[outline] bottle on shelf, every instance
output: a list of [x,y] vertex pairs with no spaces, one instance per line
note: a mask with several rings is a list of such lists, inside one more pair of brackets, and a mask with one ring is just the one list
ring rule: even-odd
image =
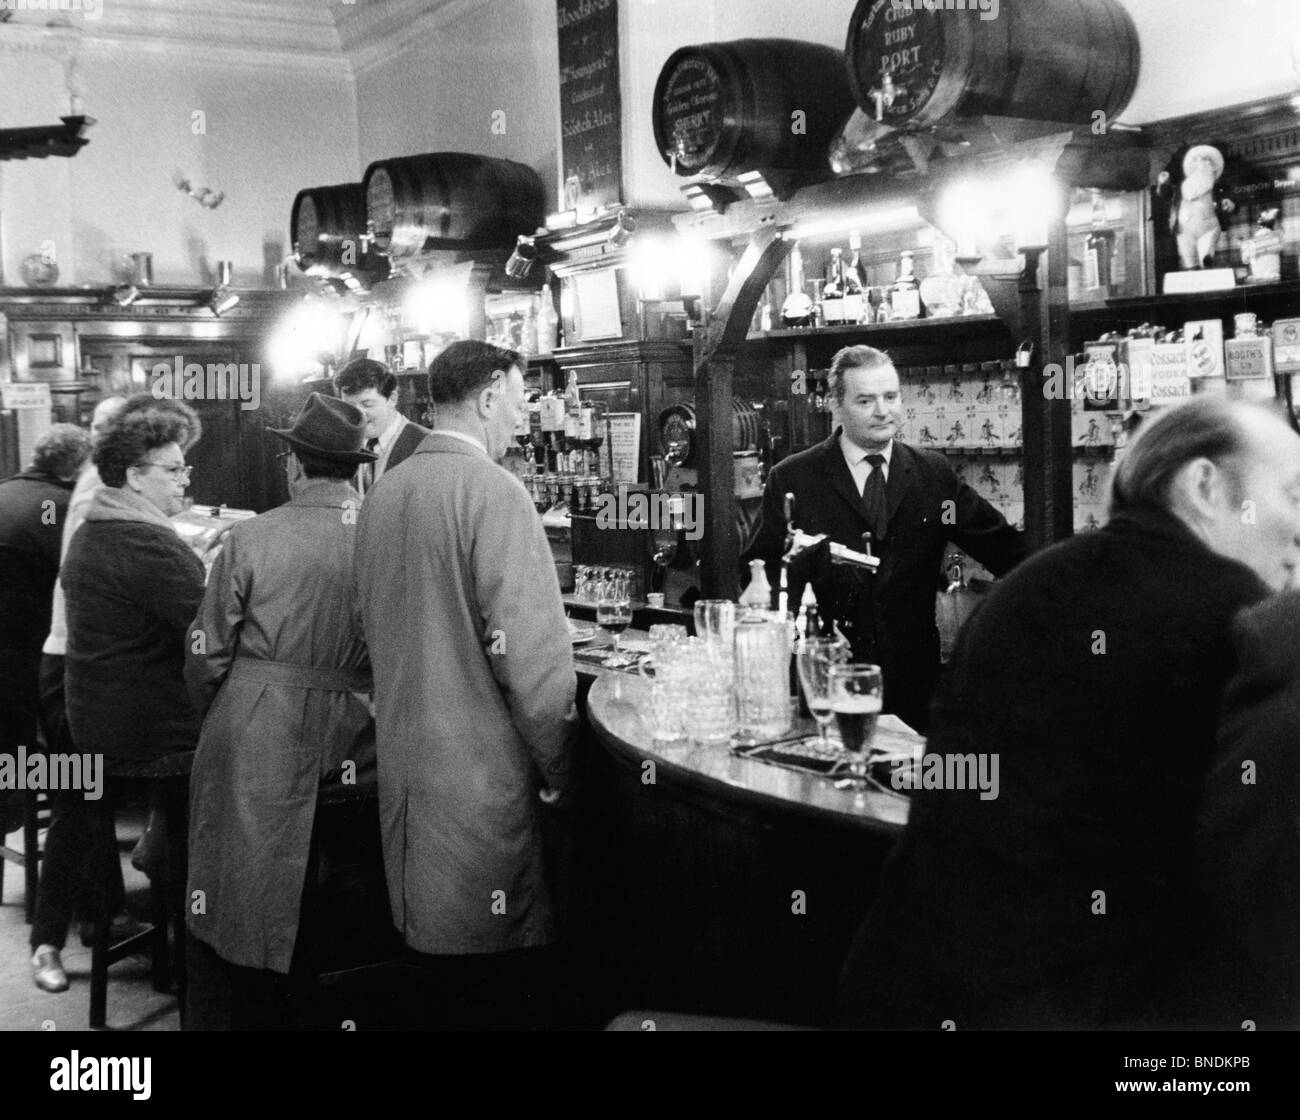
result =
[[561,469],[560,457],[564,449],[564,402],[553,393],[548,393],[540,399],[540,423],[544,452],[543,457],[544,473],[553,473]]
[[807,285],[804,274],[802,254],[797,244],[792,251],[790,260],[791,278],[789,293],[782,306],[781,313],[782,322],[785,327],[806,327],[812,325],[814,304],[806,292]]
[[839,325],[845,323],[844,278],[844,266],[841,249],[837,248],[831,249],[831,258],[827,268],[826,278],[821,290],[821,303],[824,321],[828,326]]
[[739,606],[765,610],[771,609],[772,591],[763,560],[754,560],[749,563],[751,575],[747,586],[738,599]]
[[868,317],[869,305],[867,298],[866,270],[861,260],[861,237],[857,230],[850,234],[850,252],[851,256],[844,273],[844,306],[846,321],[853,324],[858,324],[870,321]]
[[957,316],[962,312],[963,282],[955,273],[952,243],[945,238],[937,235],[934,250],[935,270],[920,282],[919,291],[927,316],[935,318],[944,318]]
[[577,374],[576,370],[569,370],[563,400],[563,422],[564,444],[563,450],[570,461],[565,465],[569,471],[574,469],[572,460],[580,448],[581,402]]
[[905,320],[922,318],[923,312],[919,282],[915,275],[913,253],[905,250],[901,255],[899,277],[890,288],[891,320]]
[[1116,237],[1114,231],[1108,228],[1105,203],[1100,190],[1094,188],[1091,192],[1091,227],[1085,243],[1084,276],[1084,287],[1099,298],[1108,298],[1114,294],[1113,266]]
[[537,325],[537,352],[539,356],[551,356],[556,346],[557,322],[551,286],[548,282],[543,285],[540,295]]

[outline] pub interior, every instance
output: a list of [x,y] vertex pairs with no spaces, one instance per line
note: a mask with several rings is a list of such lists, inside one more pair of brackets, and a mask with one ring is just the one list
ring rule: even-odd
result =
[[1300,633],[1281,619],[1300,559],[1300,426],[1300,10],[1292,0],[703,0],[276,0],[276,4],[81,0],[5,7],[0,57],[23,97],[0,102],[0,533],[5,738],[0,747],[0,1024],[7,1029],[533,1029],[1247,1029],[1300,1026],[1300,772],[1294,754]]

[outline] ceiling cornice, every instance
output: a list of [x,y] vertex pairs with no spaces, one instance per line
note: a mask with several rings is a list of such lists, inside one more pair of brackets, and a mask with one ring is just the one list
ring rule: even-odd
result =
[[487,6],[494,0],[389,0],[385,3],[361,3],[339,7],[336,16],[342,49],[355,75],[361,75],[399,56],[416,45],[421,38],[458,21]]
[[185,65],[209,67],[271,68],[348,76],[350,72],[330,5],[314,0],[224,0],[103,0],[97,20],[77,11],[17,11],[10,22],[0,27],[0,53],[32,53],[68,57],[71,53],[107,51],[184,60]]

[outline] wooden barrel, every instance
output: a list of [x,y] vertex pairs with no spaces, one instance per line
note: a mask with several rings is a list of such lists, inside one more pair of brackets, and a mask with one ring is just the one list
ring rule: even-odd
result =
[[1006,0],[985,12],[972,0],[961,11],[938,2],[928,11],[920,0],[859,0],[849,28],[846,53],[850,83],[858,104],[874,119],[877,107],[875,92],[889,89],[884,77],[891,79],[894,101],[883,108],[883,122],[898,129],[926,128],[959,117],[990,115],[1090,124],[1099,110],[1109,123],[1125,109],[1132,95],[1140,68],[1140,46],[1134,22],[1118,0]]
[[853,111],[853,99],[846,78],[842,53],[828,46],[800,41],[772,39],[697,45],[675,50],[661,70],[654,94],[653,125],[658,150],[677,175],[727,179],[749,170],[828,171],[827,147]]
[[291,241],[299,268],[311,275],[338,277],[345,273],[375,275],[387,275],[387,261],[365,250],[363,238],[366,227],[364,190],[360,183],[352,183],[304,189],[295,196],[291,212]]
[[[698,444],[696,412],[691,402],[668,407],[662,411],[659,418],[660,430],[660,452],[671,462],[687,466],[697,466],[696,448]],[[733,415],[732,432],[734,452],[757,449],[760,441],[761,420],[756,409],[748,402],[733,398],[732,405]]]
[[463,153],[443,152],[376,161],[367,168],[363,178],[366,216],[374,236],[376,249],[395,260],[438,248],[477,249],[510,249],[519,234],[532,234],[545,219],[545,202],[542,181],[531,168],[516,162]]

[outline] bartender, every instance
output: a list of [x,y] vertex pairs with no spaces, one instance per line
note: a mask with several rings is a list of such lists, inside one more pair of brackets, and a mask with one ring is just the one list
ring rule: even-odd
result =
[[899,376],[888,354],[868,346],[852,346],[836,353],[827,379],[838,425],[827,441],[783,460],[767,479],[760,523],[753,544],[742,559],[762,558],[776,587],[786,542],[785,494],[794,494],[794,523],[803,533],[828,535],[829,540],[861,552],[865,532],[881,565],[874,571],[831,564],[828,547],[816,549],[790,563],[789,602],[798,603],[805,584],[811,580],[822,613],[834,619],[852,644],[854,659],[880,665],[884,679],[884,708],[918,730],[926,729],[929,704],[940,670],[935,598],[946,544],[955,543],[998,576],[1025,557],[1025,538],[988,502],[957,477],[943,454],[907,445],[896,438],[903,414]]

